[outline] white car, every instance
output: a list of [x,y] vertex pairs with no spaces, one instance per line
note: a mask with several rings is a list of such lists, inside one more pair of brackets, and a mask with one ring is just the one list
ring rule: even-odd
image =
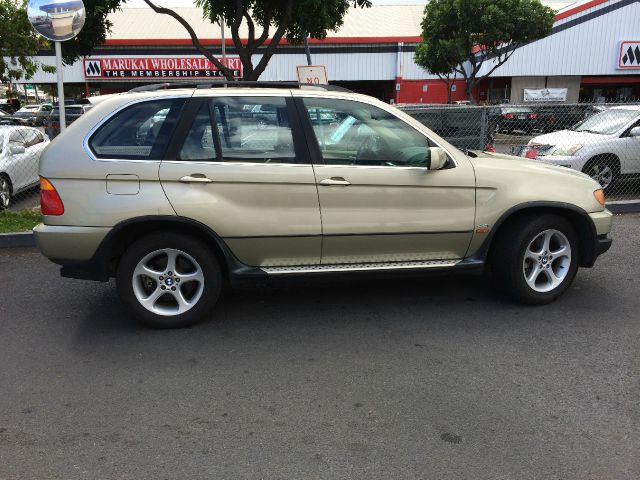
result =
[[539,159],[552,164],[568,167],[585,173],[600,183],[606,191],[621,175],[640,174],[640,106],[630,105],[613,107],[591,116],[569,129],[534,137],[523,151],[522,156]]
[[15,195],[38,184],[39,180],[38,171],[40,157],[44,149],[49,143],[49,138],[36,128],[17,126],[0,126],[0,210],[8,208]]

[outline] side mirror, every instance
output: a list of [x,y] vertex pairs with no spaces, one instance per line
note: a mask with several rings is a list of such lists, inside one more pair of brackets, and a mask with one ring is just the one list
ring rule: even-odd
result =
[[429,157],[427,163],[427,169],[435,171],[440,170],[446,165],[448,158],[446,152],[440,147],[429,147]]
[[15,145],[17,146],[12,146],[10,150],[11,154],[14,155],[24,154],[26,151],[25,147],[21,145]]
[[631,137],[640,137],[640,127],[635,127],[630,130],[629,135]]

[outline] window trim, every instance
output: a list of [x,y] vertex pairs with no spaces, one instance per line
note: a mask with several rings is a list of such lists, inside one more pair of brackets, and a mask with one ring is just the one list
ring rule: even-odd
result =
[[96,132],[106,123],[125,109],[141,103],[163,100],[172,100],[181,99],[185,101],[180,114],[178,124],[169,141],[169,146],[164,150],[168,150],[175,136],[180,120],[184,115],[185,107],[192,95],[173,95],[171,96],[161,96],[135,99],[120,106],[101,119],[85,136],[83,142],[83,147],[86,153],[91,160],[100,162],[104,161],[109,162],[133,162],[158,163],[162,161],[162,158],[156,159],[146,159],[130,158],[126,159],[120,158],[98,158],[90,147],[90,141]]
[[458,164],[453,154],[446,147],[418,128],[398,116],[394,112],[377,105],[357,99],[334,96],[301,96],[294,96],[294,98],[299,114],[300,122],[304,131],[310,153],[311,161],[313,165],[320,165],[334,167],[362,168],[367,169],[389,168],[409,170],[428,170],[424,167],[408,166],[368,165],[356,165],[326,164],[317,138],[313,129],[313,125],[304,102],[305,99],[318,100],[337,100],[357,103],[380,109],[388,113],[408,127],[413,129],[445,152],[450,160],[452,165],[450,169],[457,168]]

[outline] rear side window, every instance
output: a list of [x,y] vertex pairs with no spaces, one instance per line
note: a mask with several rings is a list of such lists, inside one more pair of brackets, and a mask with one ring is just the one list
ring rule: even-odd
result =
[[296,163],[296,157],[292,132],[289,119],[286,101],[284,97],[225,97],[214,99],[215,125],[220,141],[222,161],[236,161],[258,163]]
[[180,112],[185,101],[184,99],[165,99],[138,103],[124,109],[112,117],[94,133],[89,142],[90,148],[98,158],[148,160],[161,160],[176,125]]

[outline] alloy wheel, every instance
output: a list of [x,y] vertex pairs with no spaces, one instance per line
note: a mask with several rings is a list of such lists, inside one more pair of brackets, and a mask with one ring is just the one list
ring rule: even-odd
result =
[[614,172],[612,167],[606,164],[594,164],[587,172],[589,176],[600,184],[603,189],[607,189],[613,182],[614,176]]
[[11,199],[11,191],[9,183],[7,179],[3,177],[0,177],[0,208],[5,209],[9,207]]
[[198,302],[203,295],[205,279],[202,268],[194,258],[181,250],[166,248],[150,253],[140,260],[134,270],[132,277],[133,292],[139,303],[146,309],[153,313],[163,316],[173,316],[182,314],[192,309]]
[[572,259],[571,245],[567,237],[560,230],[550,229],[537,234],[529,244],[525,252],[522,271],[526,282],[533,291],[542,293],[552,291],[562,283],[569,272]]

